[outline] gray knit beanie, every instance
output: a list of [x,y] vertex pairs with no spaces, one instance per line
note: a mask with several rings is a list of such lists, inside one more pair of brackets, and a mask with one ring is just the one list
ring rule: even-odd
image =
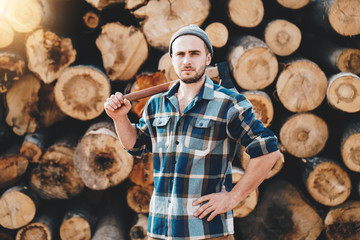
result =
[[210,40],[207,33],[195,24],[191,24],[189,25],[184,27],[178,30],[172,37],[170,42],[169,51],[170,57],[172,54],[172,45],[175,40],[179,37],[183,35],[194,35],[202,39],[206,45],[209,50],[211,54],[212,57],[213,55],[213,48]]

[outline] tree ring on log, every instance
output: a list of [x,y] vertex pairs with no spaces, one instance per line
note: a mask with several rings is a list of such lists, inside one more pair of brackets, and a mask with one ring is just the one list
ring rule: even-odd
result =
[[345,73],[341,72],[343,73],[336,74],[330,77],[326,96],[329,104],[333,107],[340,110],[345,112],[352,113],[360,111],[360,79],[357,75],[350,73]]
[[91,67],[81,66],[67,68],[60,76],[55,86],[55,99],[60,109],[69,116],[81,120],[88,120],[98,117],[104,110],[104,103],[110,94],[110,83],[106,75]]
[[360,5],[358,0],[337,0],[339,1],[334,1],[328,13],[328,17],[330,24],[335,31],[340,34],[344,36],[352,36],[360,34]]
[[11,191],[3,194],[0,200],[0,225],[6,228],[11,229],[15,229],[20,228],[26,225],[32,221],[35,216],[36,211],[36,207],[34,201],[30,197],[23,193],[18,191]]
[[336,164],[332,162],[327,161],[318,164],[313,171],[311,171],[307,179],[306,184],[309,192],[312,197],[318,202],[324,205],[329,206],[335,206],[340,204],[344,202],[349,196],[351,192],[351,181],[348,175],[341,167]]
[[355,133],[345,139],[344,143],[342,143],[341,149],[341,153],[344,164],[351,170],[356,172],[360,172],[360,133]]
[[355,74],[359,74],[360,72],[360,49],[354,49],[350,48],[345,50],[340,54],[338,61],[338,67],[340,71],[345,72],[350,72]]
[[282,144],[291,155],[301,158],[304,157],[311,157],[319,153],[324,147],[327,141],[328,137],[328,127],[325,121],[319,117],[311,113],[300,113],[296,114],[287,120],[280,130],[280,140]]
[[242,1],[234,0],[230,0],[228,4],[228,9],[229,15],[232,21],[237,25],[241,27],[253,28],[260,24],[264,16],[264,9],[263,2],[260,0],[248,0]]
[[44,224],[39,222],[36,222],[32,223],[19,230],[16,236],[16,240],[34,239],[45,240],[51,240],[51,236],[52,236],[51,232],[48,227]]
[[60,233],[61,239],[75,239],[90,240],[91,238],[91,227],[88,221],[81,217],[73,217],[71,218],[66,220],[61,224],[60,229]]

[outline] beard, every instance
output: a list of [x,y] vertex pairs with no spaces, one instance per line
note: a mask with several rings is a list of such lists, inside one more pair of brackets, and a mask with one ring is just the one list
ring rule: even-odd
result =
[[206,66],[205,66],[202,68],[198,70],[200,71],[196,71],[196,75],[194,77],[190,78],[185,78],[187,77],[183,78],[179,77],[181,81],[187,84],[195,83],[199,81],[205,74],[205,70]]

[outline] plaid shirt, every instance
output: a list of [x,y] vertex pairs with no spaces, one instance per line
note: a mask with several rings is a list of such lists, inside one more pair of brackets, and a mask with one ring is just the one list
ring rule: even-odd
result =
[[211,222],[192,216],[199,206],[193,206],[192,202],[201,196],[213,193],[220,192],[224,184],[228,192],[232,189],[231,163],[240,144],[246,147],[247,153],[252,157],[263,155],[277,150],[277,139],[271,131],[265,128],[259,120],[255,119],[250,102],[242,95],[219,86],[206,77],[205,84],[199,93],[187,107],[180,116],[177,97],[175,95],[179,86],[179,82],[167,92],[153,96],[146,104],[143,115],[136,126],[138,135],[134,148],[129,152],[135,155],[139,155],[145,151],[153,152],[154,176],[154,191],[150,203],[148,229],[148,235],[154,238],[169,239],[200,239],[218,237],[234,233],[232,211],[216,216]]

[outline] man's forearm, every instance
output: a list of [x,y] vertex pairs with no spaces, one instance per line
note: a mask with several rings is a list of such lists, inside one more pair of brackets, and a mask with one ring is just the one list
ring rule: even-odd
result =
[[114,120],[113,120],[118,137],[123,146],[127,149],[130,150],[134,147],[136,140],[137,136],[137,132],[135,126],[133,126],[127,116],[125,116],[118,119]]
[[250,160],[245,172],[238,183],[234,187],[231,192],[233,194],[234,198],[238,203],[242,201],[260,185],[266,178],[269,172],[272,168],[280,156],[279,150]]

